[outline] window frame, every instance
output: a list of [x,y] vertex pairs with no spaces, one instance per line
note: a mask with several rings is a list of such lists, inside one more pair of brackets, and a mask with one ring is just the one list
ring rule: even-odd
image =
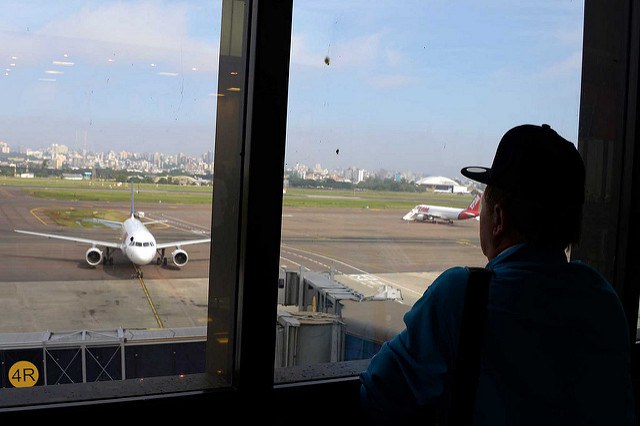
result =
[[[175,403],[198,410],[206,409],[212,397],[224,407],[233,407],[241,398],[266,396],[273,388],[275,353],[275,321],[277,313],[277,292],[285,144],[289,65],[293,6],[292,0],[271,2],[254,0],[222,0],[224,32],[225,11],[231,13],[230,5],[234,3],[242,10],[242,31],[233,35],[240,38],[241,57],[234,61],[245,89],[236,96],[237,118],[235,133],[230,137],[222,137],[225,128],[217,124],[214,166],[214,192],[222,192],[221,184],[227,185],[227,202],[213,203],[209,288],[209,323],[207,327],[207,349],[205,373],[118,381],[3,389],[0,401],[0,415],[7,416],[18,414],[22,420],[25,415],[46,416],[76,414],[82,409],[107,414],[131,407],[149,407],[166,408],[165,403]],[[218,120],[227,106],[225,97],[218,97]],[[226,83],[219,73],[218,81],[219,89]],[[220,56],[221,70],[227,66]],[[214,226],[220,220],[225,219],[223,226]],[[220,331],[228,334],[220,340]],[[225,170],[224,163],[233,165]]]
[[[215,248],[226,243],[233,245],[232,258],[236,260],[230,272],[234,277],[228,307],[232,308],[230,346],[232,371],[228,372],[230,382],[214,373],[220,362],[207,356],[207,374],[183,378],[151,378],[144,381],[107,382],[26,389],[3,389],[1,414],[18,413],[23,421],[25,412],[45,415],[49,421],[55,413],[66,416],[86,413],[122,419],[122,410],[131,408],[144,413],[147,418],[164,416],[167,410],[179,408],[183,414],[222,412],[236,419],[257,414],[250,407],[277,402],[265,398],[275,397],[290,408],[281,418],[282,424],[311,407],[331,407],[331,419],[346,413],[357,414],[357,377],[350,371],[346,379],[299,382],[283,386],[274,386],[274,365],[277,271],[279,251],[289,55],[291,36],[292,0],[265,1],[247,0],[245,4],[251,25],[247,27],[246,120],[241,144],[232,147],[230,154],[242,157],[242,168],[234,176],[238,191],[236,227],[227,235],[213,233],[211,269],[227,267]],[[639,249],[632,239],[622,234],[628,225],[637,228],[633,213],[639,209],[633,198],[639,191],[637,173],[632,173],[640,151],[634,149],[638,142],[638,57],[640,12],[628,1],[612,9],[607,2],[585,0],[585,34],[580,112],[579,148],[583,154],[603,141],[625,145],[603,170],[587,166],[587,184],[597,186],[607,179],[624,186],[611,198],[589,199],[584,233],[594,232],[593,226],[611,233],[609,243],[604,249],[598,239],[584,241],[573,254],[603,268],[620,294],[631,326],[637,325],[640,282],[636,279],[638,263],[632,260]],[[593,117],[597,115],[625,117],[616,123],[603,122],[601,127],[594,126]],[[596,94],[612,91],[617,95],[605,105]],[[615,75],[618,79],[601,81],[598,71]],[[632,364],[637,364],[640,345],[635,344]],[[611,130],[608,126],[615,126],[613,138],[603,137]],[[91,394],[84,402],[78,397],[83,391]],[[636,389],[640,388],[638,372],[634,367]],[[277,419],[268,408],[267,419]],[[207,338],[208,344],[214,337],[210,332]],[[214,219],[219,212],[214,203]],[[622,56],[624,61],[611,61]],[[216,164],[223,159],[216,156]]]

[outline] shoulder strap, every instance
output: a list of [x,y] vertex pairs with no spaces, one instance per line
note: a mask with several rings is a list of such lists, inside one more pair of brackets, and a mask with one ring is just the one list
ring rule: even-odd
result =
[[476,267],[468,267],[470,272],[466,290],[461,325],[458,354],[454,368],[453,375],[451,402],[448,414],[448,426],[466,426],[472,424],[476,390],[480,367],[480,353],[485,330],[490,279],[492,274],[490,269]]

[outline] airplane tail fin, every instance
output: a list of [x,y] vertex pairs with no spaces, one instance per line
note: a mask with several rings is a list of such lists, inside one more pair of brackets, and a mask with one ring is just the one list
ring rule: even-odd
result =
[[472,200],[468,207],[459,214],[458,217],[459,220],[474,218],[478,219],[480,214],[480,210],[482,195],[482,193],[478,193]]
[[482,198],[482,193],[478,193],[472,200],[466,210],[467,211],[471,213],[479,213],[481,202],[480,202]]
[[130,210],[130,214],[133,218],[134,214],[134,183],[132,179],[131,184],[131,191]]

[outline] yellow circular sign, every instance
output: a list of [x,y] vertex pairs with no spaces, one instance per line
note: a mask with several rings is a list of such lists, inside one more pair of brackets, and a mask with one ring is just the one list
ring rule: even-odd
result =
[[37,367],[32,363],[28,361],[18,361],[11,366],[8,373],[8,378],[11,384],[15,387],[31,387],[35,385],[39,378],[39,373]]

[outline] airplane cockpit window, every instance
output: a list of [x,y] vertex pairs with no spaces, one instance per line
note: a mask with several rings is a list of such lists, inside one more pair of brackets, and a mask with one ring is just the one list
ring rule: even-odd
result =
[[[490,5],[449,2],[384,2],[296,2],[293,22],[281,232],[279,307],[277,366],[286,367],[370,358],[382,343],[403,328],[402,317],[442,271],[454,265],[484,266],[487,261],[480,247],[478,221],[483,186],[465,178],[459,171],[466,166],[491,164],[497,144],[506,130],[521,123],[550,124],[565,137],[577,144],[584,2],[521,2],[497,1]],[[298,340],[285,339],[295,329]]]

